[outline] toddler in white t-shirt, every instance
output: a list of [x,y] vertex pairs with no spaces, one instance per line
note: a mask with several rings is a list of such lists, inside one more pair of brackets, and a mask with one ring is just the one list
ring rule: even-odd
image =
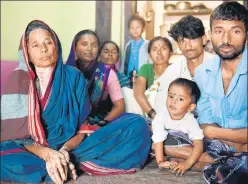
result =
[[[196,108],[196,103],[200,96],[200,91],[196,83],[187,79],[182,78],[178,78],[171,83],[168,89],[168,95],[166,101],[166,108],[160,110],[156,115],[152,123],[152,128],[153,132],[152,139],[154,143],[155,147],[155,155],[157,164],[159,168],[171,168],[175,172],[182,175],[185,171],[189,169],[193,164],[197,162],[201,155],[203,151],[203,132],[194,116],[191,112]],[[167,138],[168,134],[168,130],[179,131],[183,133],[188,136],[189,140],[191,140],[193,145],[193,149],[191,155],[184,161],[179,163],[166,161],[164,154],[164,142]]]

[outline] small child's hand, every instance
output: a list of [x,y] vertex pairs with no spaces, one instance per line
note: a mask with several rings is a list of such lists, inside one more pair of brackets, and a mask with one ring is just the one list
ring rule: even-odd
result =
[[170,162],[169,161],[166,161],[162,162],[158,165],[160,169],[161,168],[170,168]]
[[165,162],[161,162],[158,166],[160,167],[158,168],[172,168],[172,167],[177,165],[177,162],[171,161],[173,162],[166,161]]
[[170,161],[170,167],[171,169],[177,166],[178,164],[178,162],[172,161]]
[[178,164],[176,165],[171,166],[172,171],[173,169],[172,173],[176,173],[176,175],[183,175],[185,171],[189,169],[192,165],[187,161],[183,161],[183,162],[176,163]]

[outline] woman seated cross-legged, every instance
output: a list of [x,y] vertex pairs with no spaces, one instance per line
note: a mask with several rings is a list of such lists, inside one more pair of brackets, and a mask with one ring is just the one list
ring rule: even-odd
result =
[[101,126],[108,123],[120,115],[125,112],[125,105],[123,95],[121,88],[120,83],[117,76],[116,71],[111,65],[106,65],[101,62],[97,62],[100,44],[99,38],[94,31],[90,30],[81,30],[75,37],[73,41],[70,54],[66,63],[66,65],[76,66],[84,75],[87,81],[87,85],[90,99],[90,102],[92,106],[92,110],[90,114],[88,119],[88,123],[92,125],[99,125]]
[[[125,106],[122,92],[118,78],[114,69],[101,62],[97,62],[100,44],[100,40],[95,32],[87,29],[88,30],[83,30],[77,33],[74,38],[71,47],[71,51],[67,60],[66,65],[70,65],[75,67],[81,71],[86,78],[90,104],[91,104],[91,111],[80,131],[91,134],[89,138],[93,137],[104,142],[109,138],[112,137],[112,139],[108,141],[108,146],[104,149],[100,146],[97,152],[107,154],[102,156],[109,159],[101,162],[95,161],[98,165],[109,168],[114,168],[114,170],[108,169],[104,170],[101,174],[118,173],[122,173],[119,169],[130,168],[135,163],[136,167],[141,168],[144,164],[149,152],[149,146],[151,145],[151,141],[149,138],[149,130],[145,120],[140,116],[135,114],[125,113]],[[130,150],[133,154],[132,158],[124,152],[130,146],[134,147]],[[119,135],[114,136],[109,133],[109,131],[116,131]],[[114,155],[118,155],[117,161],[110,161]],[[133,130],[133,128],[138,129],[129,135],[126,131]],[[140,140],[135,139],[140,139],[141,135],[145,137]],[[113,146],[119,144],[118,148]],[[135,157],[139,155],[139,160]],[[115,138],[116,142],[114,144],[113,142]],[[112,149],[108,148],[112,145]],[[119,155],[116,151],[120,151]],[[127,171],[123,170],[124,174]],[[106,153],[105,151],[109,149]]]
[[[83,171],[93,175],[104,175],[132,173],[142,168],[147,158],[151,144],[148,126],[143,118],[134,114],[124,114],[113,119],[112,122],[94,132],[89,137],[85,132],[85,127],[88,123],[87,118],[90,113],[91,109],[90,101],[88,97],[88,84],[84,77],[80,71],[70,66],[63,65],[61,44],[55,32],[47,25],[40,21],[36,20],[29,23],[21,39],[18,53],[19,55],[19,67],[13,71],[9,79],[1,100],[1,171],[0,175],[1,181],[16,182],[24,182],[33,183],[53,181],[55,183],[62,183],[71,178],[76,179],[78,174]],[[89,58],[93,55],[90,49],[80,54]],[[90,48],[98,48],[98,42],[91,43]],[[77,44],[81,47],[86,46],[84,41]]]

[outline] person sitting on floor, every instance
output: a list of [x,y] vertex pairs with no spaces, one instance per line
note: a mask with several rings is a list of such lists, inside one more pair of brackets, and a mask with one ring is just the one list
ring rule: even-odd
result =
[[[190,80],[182,78],[178,78],[171,83],[168,90],[168,95],[166,101],[166,108],[161,109],[157,114],[152,122],[152,126],[153,132],[152,139],[154,143],[155,147],[155,155],[157,164],[159,168],[171,168],[175,172],[182,175],[185,171],[189,169],[196,162],[197,162],[203,152],[203,132],[194,116],[191,112],[195,109],[197,101],[200,96],[200,91],[196,83]],[[172,146],[169,144],[176,145],[172,142],[179,141],[186,144],[191,144],[193,147],[192,153],[190,155],[187,159],[179,163],[166,161],[164,154],[164,146]]]
[[[185,78],[192,80],[193,80],[194,75],[196,68],[200,66],[202,63],[207,62],[212,59],[215,55],[209,53],[204,51],[204,45],[206,44],[207,38],[206,34],[205,33],[205,29],[201,20],[201,19],[198,18],[191,15],[187,15],[189,16],[185,16],[173,25],[169,31],[169,35],[176,41],[181,52],[184,57],[183,59],[176,62],[174,66],[174,67],[170,69],[174,71],[173,75],[177,75],[178,77]],[[177,68],[180,68],[179,73],[177,73]]]
[[219,158],[222,151],[233,152],[247,152],[248,129],[247,128],[247,50],[248,20],[248,12],[246,8],[237,2],[225,2],[217,7],[212,13],[210,17],[211,38],[214,49],[218,56],[214,59],[204,63],[197,68],[195,74],[194,79],[201,91],[201,96],[197,105],[198,121],[203,129],[206,139],[204,147],[209,154],[211,156],[215,159]]
[[106,65],[104,66],[111,67],[115,71],[119,80],[119,81],[121,88],[126,87],[130,88],[130,81],[128,77],[124,74],[117,70],[116,65],[119,59],[119,50],[120,50],[118,46],[115,42],[111,41],[105,41],[101,46],[99,50],[100,60],[100,62],[102,62]]
[[[91,175],[107,175],[132,173],[142,168],[147,158],[150,148],[150,133],[147,124],[143,118],[134,114],[123,114],[105,126],[100,128],[89,136],[86,135],[84,127],[87,126],[87,118],[91,111],[90,101],[88,97],[87,81],[79,70],[63,64],[61,44],[55,32],[47,25],[41,21],[35,20],[29,23],[21,39],[18,53],[19,55],[19,66],[11,74],[1,99],[1,134],[0,153],[1,165],[0,180],[8,182],[36,183],[43,182],[63,183],[70,178],[77,179],[77,173],[85,172]],[[92,38],[85,36],[78,46],[85,49],[79,53],[88,58],[92,55],[87,48],[92,48],[93,44],[97,50],[98,48],[96,37],[90,47],[85,43],[89,43],[83,39]]]
[[[130,104],[131,108],[129,108],[137,113],[142,114],[146,117],[148,116],[151,119],[155,118],[156,112],[164,106],[164,101],[160,100],[167,94],[169,83],[176,78],[171,78],[171,73],[167,72],[171,66],[169,66],[169,60],[171,56],[173,51],[171,42],[165,37],[157,36],[152,39],[149,43],[148,48],[148,52],[153,63],[154,64],[146,64],[142,66],[138,74],[138,77],[135,83],[134,87],[133,92],[135,99],[127,100],[132,102]],[[125,96],[125,90],[124,93]]]
[[88,93],[90,98],[90,102],[92,106],[92,110],[88,118],[88,123],[92,125],[97,125],[102,126],[107,124],[125,112],[125,104],[122,90],[116,73],[113,68],[108,66],[101,62],[98,62],[98,55],[100,46],[100,42],[97,34],[94,31],[86,29],[88,30],[83,30],[77,33],[73,40],[71,47],[71,51],[67,60],[66,65],[74,66],[80,70],[84,75],[87,81]]

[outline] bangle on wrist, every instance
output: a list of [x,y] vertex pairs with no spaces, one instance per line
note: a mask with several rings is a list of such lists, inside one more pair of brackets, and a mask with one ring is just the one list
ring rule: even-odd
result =
[[102,120],[100,121],[99,121],[98,125],[102,127],[108,124],[110,122],[107,120]]
[[50,160],[49,154],[47,153],[46,152],[42,159],[46,162]]
[[46,152],[48,151],[45,151],[44,156],[43,155],[42,159],[45,160],[45,162],[50,161],[50,157],[52,152],[57,152],[54,150],[49,150],[51,151]]
[[155,110],[153,108],[147,113],[148,115],[148,117],[153,118],[153,114],[155,117],[156,113]]
[[164,161],[159,161],[158,163],[157,161],[157,165],[159,169],[163,169],[162,163],[163,164],[166,162]]

